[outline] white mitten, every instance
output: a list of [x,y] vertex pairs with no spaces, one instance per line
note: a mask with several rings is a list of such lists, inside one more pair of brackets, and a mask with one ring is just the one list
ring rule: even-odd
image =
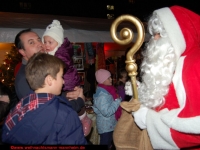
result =
[[125,84],[125,94],[131,96],[133,96],[132,87],[132,85],[130,81],[127,81]]
[[[132,87],[133,89],[131,81],[127,81],[125,84],[125,89],[124,87],[125,91],[125,94],[131,96],[133,96]],[[140,86],[140,82],[136,80],[137,88],[141,87]]]
[[135,123],[142,129],[145,129],[146,127],[146,117],[148,109],[148,108],[142,105],[141,105],[138,111],[134,112],[132,112],[132,114],[134,118]]

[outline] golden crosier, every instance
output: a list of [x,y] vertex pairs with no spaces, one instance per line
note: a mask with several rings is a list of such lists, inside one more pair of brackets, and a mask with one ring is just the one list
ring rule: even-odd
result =
[[136,41],[128,52],[126,56],[126,62],[125,60],[126,65],[126,69],[128,73],[129,77],[130,76],[133,89],[134,99],[137,99],[138,101],[138,95],[136,82],[137,68],[137,64],[135,63],[135,59],[133,59],[134,54],[136,53],[141,46],[144,40],[145,34],[144,27],[141,21],[137,18],[133,16],[129,15],[123,15],[119,17],[112,23],[110,31],[111,31],[111,36],[113,40],[117,43],[121,45],[126,45],[130,44],[133,40],[134,34],[131,29],[127,28],[124,28],[120,31],[120,35],[121,39],[118,38],[116,34],[117,34],[117,28],[120,23],[124,21],[127,21],[133,23],[136,27],[138,34]]
[[116,149],[117,150],[153,150],[150,140],[148,136],[147,130],[141,130],[136,124],[133,117],[131,112],[137,111],[140,107],[140,103],[138,100],[138,95],[136,82],[137,68],[137,64],[136,64],[134,59],[133,58],[134,55],[141,46],[144,40],[144,28],[142,23],[135,17],[128,15],[123,15],[119,17],[113,22],[113,23],[111,27],[111,35],[114,41],[119,44],[122,45],[130,44],[132,42],[133,38],[133,33],[130,29],[126,28],[124,28],[120,31],[120,35],[122,40],[119,40],[116,36],[116,30],[118,25],[123,21],[127,21],[133,23],[136,27],[138,34],[136,41],[128,52],[126,56],[126,69],[131,79],[131,81],[133,88],[134,99],[133,99],[128,102],[124,101],[119,104],[123,108],[121,117],[118,121],[113,133],[113,139]]

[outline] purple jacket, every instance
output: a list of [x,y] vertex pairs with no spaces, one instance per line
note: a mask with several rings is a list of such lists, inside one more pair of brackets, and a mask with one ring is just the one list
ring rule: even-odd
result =
[[66,65],[66,69],[63,77],[65,82],[64,84],[63,91],[69,91],[73,90],[75,86],[79,86],[80,85],[80,81],[81,81],[76,68],[74,66],[72,56],[73,58],[74,53],[73,48],[69,40],[67,39],[69,38],[65,38],[63,43],[58,49],[55,54],[55,56],[61,59]]

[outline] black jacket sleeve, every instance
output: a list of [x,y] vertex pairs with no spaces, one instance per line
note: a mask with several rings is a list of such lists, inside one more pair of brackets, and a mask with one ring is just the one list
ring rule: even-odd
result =
[[77,99],[71,100],[69,101],[66,97],[65,94],[66,96],[66,92],[62,92],[61,95],[63,97],[67,99],[68,101],[71,105],[74,110],[78,113],[82,110],[80,109],[85,106],[84,100],[82,98],[78,97]]
[[74,100],[70,100],[69,102],[74,110],[75,110],[78,114],[83,106],[84,108],[85,103],[84,105],[84,100],[82,98],[78,97],[78,98]]

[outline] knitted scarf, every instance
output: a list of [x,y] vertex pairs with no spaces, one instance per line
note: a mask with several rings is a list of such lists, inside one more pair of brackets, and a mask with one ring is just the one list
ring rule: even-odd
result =
[[[111,85],[109,86],[110,85],[98,84],[98,86],[108,91],[112,96],[114,100],[119,97],[118,96],[118,95],[114,86]],[[120,107],[116,110],[115,115],[116,120],[118,120],[120,118],[121,114],[121,107],[119,106]]]
[[114,100],[117,98],[118,98],[118,93],[117,95],[116,90],[114,86],[110,85],[98,84],[99,87],[103,88],[109,92],[112,96]]

